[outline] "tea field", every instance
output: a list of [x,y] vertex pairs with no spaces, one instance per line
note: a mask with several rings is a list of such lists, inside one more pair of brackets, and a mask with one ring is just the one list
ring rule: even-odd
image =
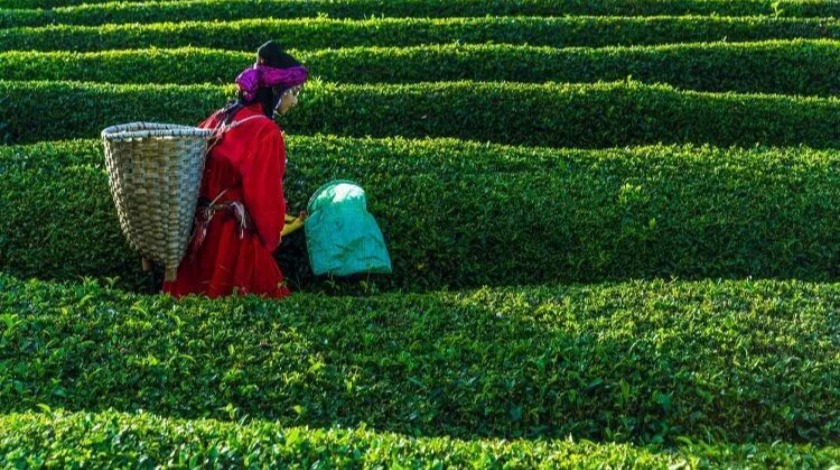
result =
[[[126,0],[0,0],[0,467],[259,467],[698,468],[837,468],[840,463],[840,138],[840,3],[829,0]],[[298,107],[279,120],[286,133],[288,164],[284,186],[290,214],[304,208],[310,195],[327,180],[352,179],[364,187],[391,254],[394,273],[343,279],[313,277],[307,269],[301,233],[276,254],[295,294],[280,302],[253,297],[173,299],[159,294],[159,277],[142,271],[139,257],[123,239],[110,193],[99,132],[107,126],[135,121],[196,124],[233,97],[235,76],[253,62],[255,49],[270,38],[279,42],[311,70]]]

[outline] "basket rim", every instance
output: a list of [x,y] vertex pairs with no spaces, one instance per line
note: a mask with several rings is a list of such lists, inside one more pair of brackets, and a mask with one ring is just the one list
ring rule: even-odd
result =
[[104,129],[101,133],[101,138],[109,140],[119,140],[133,138],[156,137],[200,137],[207,138],[211,136],[214,131],[211,129],[203,129],[198,127],[174,124],[139,121],[125,124],[115,125]]

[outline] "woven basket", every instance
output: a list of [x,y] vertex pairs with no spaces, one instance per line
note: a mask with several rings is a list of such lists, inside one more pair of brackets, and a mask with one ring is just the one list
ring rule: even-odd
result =
[[143,268],[149,270],[153,261],[165,267],[167,281],[175,281],[178,266],[185,254],[194,218],[209,138],[214,131],[180,125],[136,122],[107,128],[102,131],[106,166],[109,174],[109,182],[122,230],[129,243],[143,258]]

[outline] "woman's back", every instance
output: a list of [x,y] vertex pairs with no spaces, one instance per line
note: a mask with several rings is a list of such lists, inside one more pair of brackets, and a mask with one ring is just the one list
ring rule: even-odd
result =
[[[285,151],[279,127],[262,113],[260,104],[242,107],[234,116],[233,127],[226,131],[210,150],[204,169],[195,233],[188,249],[187,257],[179,269],[177,281],[163,285],[165,291],[177,296],[193,293],[202,293],[211,297],[231,294],[235,289],[241,293],[254,293],[277,297],[287,296],[290,292],[284,285],[282,275],[271,254],[280,242],[280,235],[285,219],[285,200],[283,196],[282,180],[285,169]],[[199,125],[204,128],[219,128],[219,112]]]

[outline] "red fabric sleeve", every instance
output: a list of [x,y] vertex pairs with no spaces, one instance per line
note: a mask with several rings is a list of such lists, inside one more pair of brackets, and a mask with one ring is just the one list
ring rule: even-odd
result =
[[282,182],[285,170],[285,148],[282,135],[276,124],[272,123],[257,131],[254,141],[255,145],[254,152],[250,158],[243,162],[240,168],[245,206],[250,215],[263,246],[273,252],[280,243],[280,234],[285,222],[286,205],[283,191]]

